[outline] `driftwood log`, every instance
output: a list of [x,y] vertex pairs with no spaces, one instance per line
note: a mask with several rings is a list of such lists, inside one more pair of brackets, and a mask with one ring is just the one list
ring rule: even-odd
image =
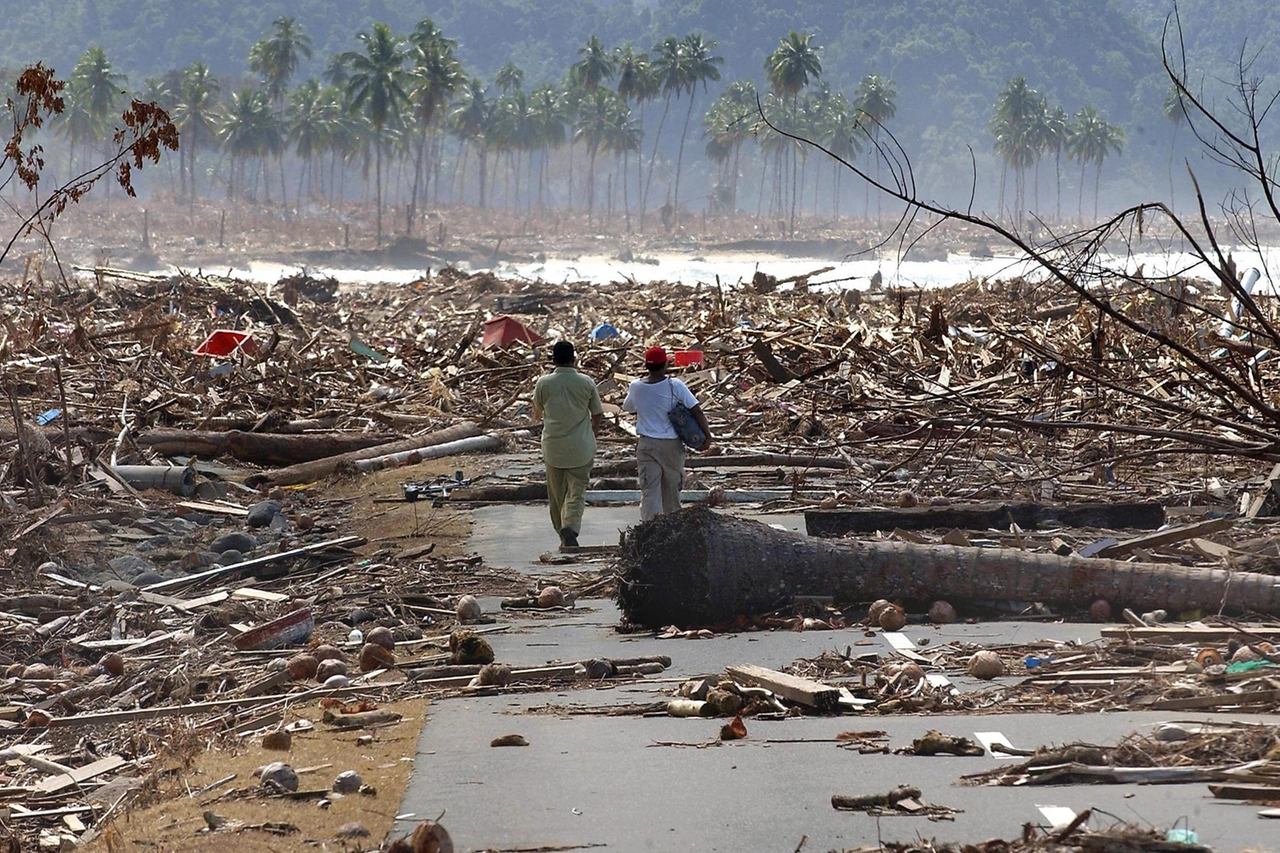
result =
[[436,432],[324,458],[254,475],[246,480],[247,484],[253,487],[265,485],[290,485],[309,482],[331,475],[336,471],[357,461],[482,435],[476,423],[464,422]]
[[831,596],[839,603],[863,602],[879,598],[924,601],[940,597],[952,601],[1035,601],[1058,607],[1087,608],[1098,597],[1140,611],[1161,608],[1174,612],[1197,609],[1238,614],[1248,611],[1280,617],[1280,578],[1253,573],[1030,553],[1019,550],[808,538],[699,507],[692,507],[645,522],[627,532],[621,552],[619,602],[625,620],[639,626],[727,624],[737,616],[768,613],[803,595]]
[[369,434],[346,432],[307,433],[301,434],[257,433],[235,430],[216,432],[165,428],[149,430],[138,436],[138,444],[164,456],[193,455],[206,459],[229,455],[240,461],[264,465],[291,465],[330,457],[367,448],[384,446],[400,439],[396,434]]
[[907,508],[858,508],[805,511],[806,531],[812,536],[834,538],[850,533],[870,533],[879,531],[959,528],[977,530],[1008,528],[1011,522],[1025,530],[1047,527],[1094,527],[1112,529],[1156,529],[1165,523],[1165,507],[1155,502],[1094,503],[1059,506],[1025,503],[1014,504],[986,503],[934,507],[926,506]]

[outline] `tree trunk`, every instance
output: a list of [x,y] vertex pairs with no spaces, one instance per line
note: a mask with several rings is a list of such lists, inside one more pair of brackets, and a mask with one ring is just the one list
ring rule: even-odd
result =
[[671,100],[669,93],[664,97],[664,107],[655,135],[645,181],[641,193],[639,230],[643,231],[644,225],[644,217],[647,210],[647,201],[651,184],[661,133],[667,117]]
[[694,105],[695,97],[692,88],[690,94],[690,100],[686,115],[686,119],[683,126],[678,151],[677,165],[672,204],[678,220],[679,206],[679,193],[682,168],[683,152]]
[[950,601],[1034,601],[1060,608],[1087,608],[1100,597],[1116,608],[1219,611],[1280,616],[1280,578],[1254,573],[1040,554],[1008,549],[921,545],[907,543],[812,539],[774,529],[759,522],[722,515],[694,506],[639,525],[627,534],[620,559],[619,605],[626,620],[639,626],[728,624],[738,616],[769,612],[802,595],[832,596],[838,603],[864,602],[880,598],[925,602],[943,597]]
[[250,479],[249,485],[256,487],[261,484],[288,485],[307,482],[330,475],[341,468],[361,459],[367,459],[392,453],[396,453],[481,435],[481,430],[473,423],[465,422],[439,431],[374,447],[357,450],[254,475]]
[[399,440],[398,435],[332,432],[299,434],[259,433],[236,430],[221,432],[160,428],[143,432],[138,438],[139,444],[162,456],[195,455],[206,459],[229,455],[243,462],[267,465],[288,465],[315,460],[365,448],[381,446]]

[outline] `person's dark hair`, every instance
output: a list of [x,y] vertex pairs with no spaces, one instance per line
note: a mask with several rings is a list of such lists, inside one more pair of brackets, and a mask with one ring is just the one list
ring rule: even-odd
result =
[[573,344],[568,341],[559,341],[554,344],[552,352],[553,363],[558,366],[568,366],[573,364],[575,357],[575,350]]

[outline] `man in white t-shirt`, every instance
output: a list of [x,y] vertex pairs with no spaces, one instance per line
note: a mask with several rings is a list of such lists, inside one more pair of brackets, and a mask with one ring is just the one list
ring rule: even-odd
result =
[[645,351],[646,376],[631,383],[623,407],[624,411],[636,414],[638,475],[641,494],[641,520],[646,521],[660,514],[673,512],[679,509],[685,457],[684,445],[672,425],[669,414],[677,402],[683,403],[690,411],[707,439],[699,450],[705,450],[711,446],[711,430],[697,400],[684,383],[666,376],[668,360],[665,350],[657,345]]

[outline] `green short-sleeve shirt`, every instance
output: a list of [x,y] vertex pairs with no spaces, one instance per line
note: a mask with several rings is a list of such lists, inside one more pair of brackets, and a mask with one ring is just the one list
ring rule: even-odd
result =
[[588,464],[595,457],[596,441],[591,426],[592,416],[602,414],[601,401],[595,383],[572,367],[561,366],[538,380],[534,394],[534,410],[543,415],[542,448],[545,465],[560,468],[575,468]]

